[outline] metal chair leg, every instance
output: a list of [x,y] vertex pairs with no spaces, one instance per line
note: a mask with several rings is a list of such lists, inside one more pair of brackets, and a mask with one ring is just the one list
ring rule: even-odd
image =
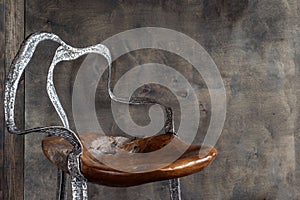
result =
[[181,195],[180,180],[181,179],[177,178],[175,179],[171,179],[169,180],[169,184],[170,192],[171,200],[181,200]]
[[67,196],[68,184],[69,180],[68,182],[68,175],[64,172],[63,171],[58,169],[57,172],[57,200],[67,200]]

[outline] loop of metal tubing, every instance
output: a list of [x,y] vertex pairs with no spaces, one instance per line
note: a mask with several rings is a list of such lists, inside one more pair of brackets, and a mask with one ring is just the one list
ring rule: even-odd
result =
[[[83,55],[90,53],[96,53],[102,55],[107,59],[109,67],[108,80],[107,86],[109,95],[111,99],[117,102],[133,105],[150,104],[156,104],[163,105],[154,100],[146,98],[132,98],[129,102],[125,99],[119,98],[114,95],[111,89],[111,58],[109,50],[105,46],[100,44],[86,48],[75,48],[68,45],[60,39],[57,35],[50,33],[35,33],[28,37],[20,49],[16,57],[12,63],[5,89],[5,95],[4,106],[6,122],[9,132],[20,135],[36,132],[41,132],[50,135],[54,135],[62,137],[73,145],[73,149],[68,158],[68,168],[72,178],[71,182],[73,199],[75,200],[87,199],[87,189],[86,180],[80,170],[80,157],[82,153],[82,145],[76,133],[69,129],[69,125],[67,116],[60,102],[55,89],[53,81],[53,72],[56,65],[58,63],[65,60],[73,60]],[[56,51],[55,55],[50,66],[47,81],[47,91],[50,99],[62,122],[65,127],[55,126],[27,129],[22,131],[17,128],[14,118],[14,110],[17,88],[21,77],[26,67],[31,59],[36,48],[39,43],[45,40],[51,40],[60,44]],[[164,106],[166,113],[165,132],[175,134],[172,108]],[[66,199],[65,177],[65,173],[59,173],[59,178],[60,182],[58,196],[61,200]],[[171,199],[180,199],[180,190],[179,179],[174,182],[178,184],[172,184],[175,180],[170,180]],[[179,198],[172,198],[175,196]]]

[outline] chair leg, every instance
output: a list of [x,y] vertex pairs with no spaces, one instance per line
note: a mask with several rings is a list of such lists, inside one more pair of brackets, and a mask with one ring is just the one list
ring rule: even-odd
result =
[[71,179],[72,191],[72,199],[75,200],[88,200],[87,189],[87,184],[86,180],[81,180],[76,177],[71,177],[72,181]]
[[68,175],[64,172],[63,171],[58,169],[57,172],[57,200],[67,200],[68,181]]
[[181,200],[181,195],[180,180],[181,179],[178,178],[174,179],[170,179],[169,181],[169,185],[171,197],[171,200]]

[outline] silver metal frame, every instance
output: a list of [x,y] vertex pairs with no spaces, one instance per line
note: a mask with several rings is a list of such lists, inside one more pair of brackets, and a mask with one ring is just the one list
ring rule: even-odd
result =
[[[85,48],[75,48],[68,45],[56,35],[52,33],[41,32],[32,34],[25,40],[13,62],[12,62],[5,88],[5,94],[4,105],[6,124],[9,132],[14,134],[21,135],[36,132],[46,133],[51,136],[59,136],[65,139],[73,145],[72,151],[68,157],[68,169],[71,177],[72,195],[74,200],[88,200],[87,189],[87,181],[81,172],[80,167],[80,157],[82,154],[82,145],[78,136],[78,135],[69,128],[69,122],[66,113],[63,108],[57,95],[53,80],[53,74],[56,64],[62,61],[74,60],[83,55],[91,53],[101,54],[107,60],[109,68],[108,75],[108,82],[107,86],[109,95],[111,99],[117,102],[131,105],[152,104],[157,104],[162,105],[165,109],[166,114],[165,131],[167,133],[175,134],[173,114],[171,108],[164,106],[160,103],[152,99],[144,98],[133,98],[129,101],[125,99],[116,97],[113,93],[111,87],[111,57],[109,49],[106,46],[99,44]],[[45,40],[50,40],[60,44],[56,51],[49,69],[47,79],[47,91],[50,99],[64,126],[58,126],[40,127],[23,130],[19,130],[15,123],[14,117],[14,113],[16,94],[21,76],[32,57],[38,44]],[[59,200],[63,200],[67,199],[67,186],[66,179],[67,175],[63,171],[58,171],[58,183],[57,197]],[[179,179],[173,179],[169,181],[171,197],[172,200],[181,200]]]

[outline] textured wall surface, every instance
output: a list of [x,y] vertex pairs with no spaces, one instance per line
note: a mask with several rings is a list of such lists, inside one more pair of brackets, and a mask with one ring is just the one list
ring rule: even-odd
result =
[[[0,200],[13,199],[23,199],[24,193],[23,183],[24,153],[24,137],[20,137],[10,134],[5,127],[4,110],[4,93],[5,83],[10,65],[21,44],[24,39],[24,1],[18,0],[6,1],[0,0],[0,78],[0,125]],[[19,90],[17,94],[18,98],[15,105],[16,111],[18,109],[16,122],[20,128],[24,128],[24,78],[22,78],[19,86]]]
[[[26,2],[26,35],[41,30],[54,32],[71,45],[81,47],[96,44],[115,34],[129,29],[148,26],[169,28],[186,34],[201,44],[211,56],[217,65],[227,90],[227,116],[222,134],[216,146],[220,153],[211,166],[197,174],[182,178],[182,195],[184,200],[207,199],[300,199],[299,187],[300,183],[300,124],[299,116],[300,80],[300,0],[219,0],[139,1],[135,0],[125,1],[102,1],[94,0],[52,1],[32,0]],[[25,126],[30,127],[61,124],[46,94],[45,85],[47,69],[57,46],[50,42],[43,42],[39,47],[26,73],[25,84]],[[210,121],[210,104],[208,91],[203,80],[185,60],[161,51],[149,50],[142,50],[130,53],[118,59],[114,64],[114,79],[118,80],[124,72],[137,65],[154,61],[174,67],[186,77],[195,89],[199,98],[201,117],[199,132],[195,142],[201,141]],[[56,170],[44,156],[41,150],[41,141],[44,136],[28,135],[25,139],[25,199],[55,199]],[[111,188],[89,184],[89,199],[140,199],[169,199],[168,182],[157,182],[136,187],[126,188]],[[56,84],[63,103],[71,118],[71,103],[72,85],[83,57],[75,61],[59,64],[55,72]],[[110,109],[110,104],[105,88],[105,78],[99,84],[98,91],[101,97],[96,102],[99,118],[107,134],[123,134],[113,121]],[[137,95],[149,96],[162,99],[178,108],[177,103],[165,89],[154,85],[149,85],[137,91]],[[134,111],[137,120],[145,121],[144,113]],[[185,95],[185,87],[179,93]],[[178,122],[178,111],[176,117]]]

